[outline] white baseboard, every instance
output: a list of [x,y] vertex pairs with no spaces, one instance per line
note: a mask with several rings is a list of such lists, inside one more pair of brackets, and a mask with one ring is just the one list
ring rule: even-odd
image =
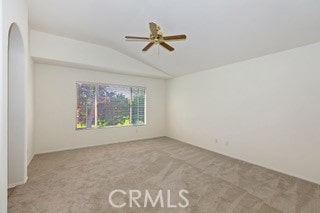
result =
[[33,155],[29,157],[27,164],[28,166],[32,160],[34,156],[34,153]]
[[166,136],[169,138],[179,141],[183,143],[186,143],[191,145],[194,146],[214,152],[231,158],[245,162],[267,169],[272,170],[276,172],[291,176],[296,178],[304,180],[310,182],[320,185],[320,180],[310,178],[288,172],[284,170],[276,169],[270,166],[264,165],[247,159],[241,158],[237,156],[234,156],[224,152],[214,150],[204,146],[200,146],[194,143],[185,141],[186,140],[180,140],[170,136]]
[[26,177],[24,181],[22,181],[14,183],[8,184],[8,189],[11,188],[15,187],[19,185],[22,185],[26,183],[28,179],[28,177]]

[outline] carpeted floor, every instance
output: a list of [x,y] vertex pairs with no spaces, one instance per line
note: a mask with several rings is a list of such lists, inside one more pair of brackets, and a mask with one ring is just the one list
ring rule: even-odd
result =
[[7,194],[9,198],[13,192],[15,188],[14,186],[13,188],[9,188]]
[[[285,175],[199,148],[165,137],[88,148],[64,151],[47,154],[36,155],[29,166],[29,179],[26,184],[15,188],[9,198],[9,212],[15,213],[26,212],[73,212],[77,213],[86,212],[186,212],[242,212],[246,213],[255,212],[271,213],[276,212],[299,212],[316,213],[320,212],[320,190],[318,185]],[[191,204],[186,208],[162,208],[158,205],[153,209],[150,204],[145,208],[132,207],[112,208],[108,200],[109,194],[114,189],[121,189],[125,191],[139,189],[144,193],[146,189],[154,195],[161,189],[165,191],[171,189],[171,203],[176,205],[179,200],[178,191],[185,188],[189,192],[186,196]],[[117,205],[128,201],[128,196],[117,193],[113,200]],[[139,202],[142,206],[144,202],[142,197]],[[167,196],[164,197],[166,205]]]

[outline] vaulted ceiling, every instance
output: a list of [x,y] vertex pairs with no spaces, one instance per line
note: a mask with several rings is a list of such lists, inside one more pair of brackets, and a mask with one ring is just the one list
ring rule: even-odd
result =
[[[32,29],[93,43],[110,47],[131,57],[139,60],[172,76],[180,76],[264,55],[313,43],[320,41],[320,0],[197,0],[193,1],[179,0],[139,0],[135,1],[127,0],[28,0],[30,25]],[[170,53],[162,47],[154,46],[147,53],[140,50],[147,44],[143,42],[129,42],[124,39],[125,35],[147,36],[149,33],[148,24],[151,20],[161,26],[161,31],[166,35],[185,33],[188,40],[169,42],[176,50]]]

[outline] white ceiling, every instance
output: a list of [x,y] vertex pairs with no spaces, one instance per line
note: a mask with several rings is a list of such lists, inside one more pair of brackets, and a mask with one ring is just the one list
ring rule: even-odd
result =
[[[173,76],[179,76],[220,66],[284,50],[320,41],[320,0],[314,0],[188,0],[139,0],[135,1],[129,0],[29,0],[29,15],[31,27],[33,29],[81,40],[110,47],[167,73]],[[161,47],[154,46],[147,53],[140,50],[147,44],[143,42],[129,42],[124,39],[125,35],[147,36],[149,33],[148,24],[151,20],[159,24],[164,35],[179,34],[187,34],[187,41],[169,42],[175,48],[175,52],[169,52]]]

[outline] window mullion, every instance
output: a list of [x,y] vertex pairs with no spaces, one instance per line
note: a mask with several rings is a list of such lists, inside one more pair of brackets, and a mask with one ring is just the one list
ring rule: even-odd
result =
[[130,108],[129,121],[131,125],[132,123],[132,100],[133,102],[132,97],[132,87],[130,87]]

